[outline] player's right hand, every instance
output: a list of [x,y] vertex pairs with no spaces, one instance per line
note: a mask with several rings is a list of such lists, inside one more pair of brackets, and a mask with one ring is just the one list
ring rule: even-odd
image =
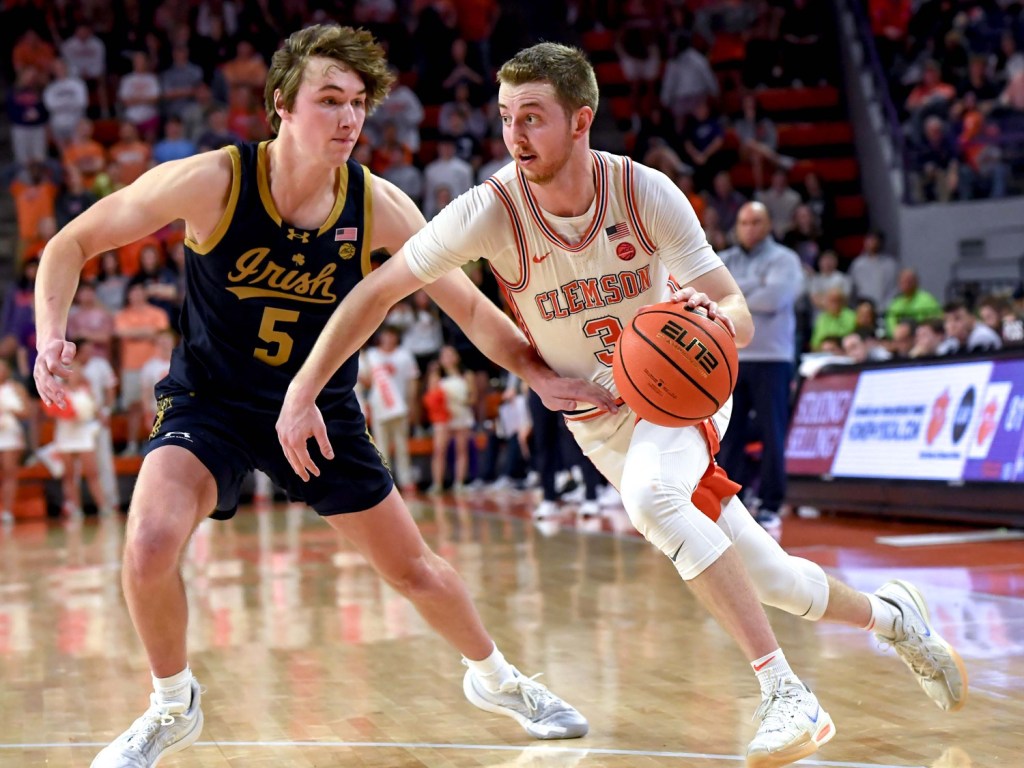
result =
[[291,467],[307,483],[311,474],[319,477],[320,471],[310,455],[308,448],[308,441],[311,437],[315,439],[322,455],[328,460],[334,459],[333,449],[328,439],[326,427],[323,417],[313,398],[306,401],[290,387],[286,394],[276,426],[280,444]]
[[33,373],[35,383],[41,399],[47,405],[55,405],[64,407],[66,394],[64,382],[70,374],[71,364],[77,352],[76,345],[63,339],[55,339],[46,343],[37,355]]
[[553,411],[572,411],[584,405],[591,405],[610,413],[616,413],[618,409],[615,397],[608,389],[589,380],[557,376],[552,371],[551,375],[540,377],[532,377],[526,381],[540,398],[545,407]]

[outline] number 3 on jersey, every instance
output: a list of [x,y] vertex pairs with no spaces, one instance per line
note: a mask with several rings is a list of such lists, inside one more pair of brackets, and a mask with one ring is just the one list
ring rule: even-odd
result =
[[612,367],[614,347],[622,332],[622,324],[618,318],[610,316],[591,319],[584,324],[583,331],[588,338],[597,338],[602,345],[602,349],[594,353],[598,361],[608,367]]
[[301,314],[297,311],[266,307],[264,311],[258,334],[259,338],[268,343],[269,347],[257,347],[254,351],[254,357],[272,366],[279,366],[285,363],[289,359],[293,346],[293,338],[287,333],[279,329],[278,324],[295,323]]

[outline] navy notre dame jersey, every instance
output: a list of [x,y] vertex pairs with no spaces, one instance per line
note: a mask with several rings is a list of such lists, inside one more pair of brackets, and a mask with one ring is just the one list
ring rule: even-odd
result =
[[[227,148],[234,166],[232,185],[224,216],[204,243],[185,240],[187,289],[181,320],[182,340],[172,359],[169,380],[205,399],[276,417],[289,382],[301,366],[335,307],[371,268],[367,221],[371,215],[370,174],[353,160],[340,168],[336,205],[318,231],[295,228],[281,218],[270,195],[267,142]],[[363,429],[353,389],[358,369],[355,357],[345,362],[318,398],[318,405],[338,418],[349,414],[355,427]]]

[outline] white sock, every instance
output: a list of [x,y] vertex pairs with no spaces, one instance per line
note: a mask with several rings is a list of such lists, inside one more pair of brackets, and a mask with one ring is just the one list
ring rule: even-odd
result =
[[791,669],[783,652],[780,648],[751,662],[761,688],[762,697],[766,698],[775,687],[777,681],[783,681],[787,683],[799,684],[799,680]]
[[482,660],[476,661],[463,657],[464,662],[474,673],[487,690],[493,693],[498,692],[503,683],[515,679],[515,670],[506,660],[496,645],[490,655]]
[[183,704],[186,709],[190,706],[192,697],[191,685],[193,677],[191,669],[187,666],[180,672],[167,678],[159,678],[152,676],[154,689],[159,700],[164,703],[174,703]]
[[871,620],[864,629],[872,631],[881,637],[888,640],[895,640],[899,633],[898,624],[902,618],[902,614],[897,606],[890,602],[870,593],[864,593],[867,597],[871,606]]

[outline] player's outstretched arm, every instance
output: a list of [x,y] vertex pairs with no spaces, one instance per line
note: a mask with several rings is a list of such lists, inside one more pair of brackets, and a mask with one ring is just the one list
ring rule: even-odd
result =
[[308,452],[307,441],[311,436],[316,440],[322,454],[328,459],[333,458],[333,451],[327,438],[326,427],[314,400],[342,363],[358,351],[381,324],[390,308],[398,301],[425,285],[411,272],[403,258],[393,257],[358,283],[345,297],[330,318],[302,366],[289,385],[276,426],[278,437],[285,455],[293,469],[306,482],[311,474],[319,476],[319,470]]
[[158,230],[172,221],[185,219],[190,236],[202,238],[215,228],[231,185],[231,159],[227,153],[217,152],[162,164],[150,170],[132,184],[100,200],[57,232],[44,249],[38,270],[35,292],[38,355],[33,375],[43,401],[63,403],[65,394],[61,377],[66,376],[76,350],[65,338],[68,312],[77,287],[82,266],[90,258],[133,242]]
[[606,389],[588,380],[561,377],[547,366],[517,326],[482,293],[462,270],[456,270],[435,281],[427,290],[440,308],[456,322],[478,349],[495,363],[517,375],[540,396],[545,406],[551,410],[574,410],[583,402],[611,412],[617,411],[614,396]]

